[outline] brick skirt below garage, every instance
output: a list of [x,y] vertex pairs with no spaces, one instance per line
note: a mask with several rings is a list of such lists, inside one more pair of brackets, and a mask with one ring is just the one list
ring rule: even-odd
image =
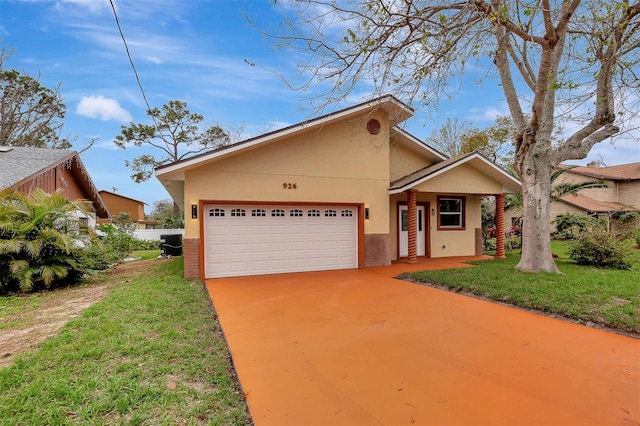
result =
[[200,238],[184,238],[184,277],[191,279],[200,279]]
[[390,234],[365,234],[365,267],[384,266],[391,264],[390,239]]
[[[390,242],[390,238],[389,234],[365,234],[365,267],[385,266],[391,264]],[[200,238],[184,238],[184,277],[191,279],[200,279]]]

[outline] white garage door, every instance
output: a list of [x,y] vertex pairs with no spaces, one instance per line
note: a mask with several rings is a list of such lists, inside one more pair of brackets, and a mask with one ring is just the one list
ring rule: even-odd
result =
[[205,277],[210,278],[310,271],[357,268],[357,207],[345,206],[217,205],[204,205],[205,242],[204,247]]

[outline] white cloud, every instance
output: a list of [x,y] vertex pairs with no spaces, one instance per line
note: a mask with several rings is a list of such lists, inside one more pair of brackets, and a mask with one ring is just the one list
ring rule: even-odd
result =
[[[88,0],[58,0],[54,3],[54,7],[59,10],[63,11],[67,10],[66,7],[78,7],[89,11],[94,14],[97,14],[110,8],[110,5],[108,1]],[[37,2],[41,0],[26,0]]]
[[489,121],[495,121],[498,116],[510,116],[509,111],[507,108],[506,103],[497,107],[476,108],[471,108],[466,118],[467,120],[474,121],[484,122]]
[[82,97],[76,108],[76,112],[80,115],[92,118],[98,118],[102,120],[117,120],[123,122],[127,122],[132,121],[132,117],[128,111],[121,107],[115,99],[107,98],[100,96],[89,96],[85,97]]

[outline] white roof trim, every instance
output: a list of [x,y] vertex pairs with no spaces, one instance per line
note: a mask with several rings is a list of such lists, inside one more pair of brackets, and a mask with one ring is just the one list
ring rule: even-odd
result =
[[399,188],[389,190],[389,194],[397,194],[403,192],[451,170],[474,159],[478,159],[480,160],[501,174],[514,184],[517,187],[521,187],[521,182],[504,170],[478,153],[473,153],[472,155],[461,158],[461,160],[453,163],[435,172],[410,183],[406,184]]
[[210,161],[219,157],[229,155],[241,151],[315,127],[340,119],[344,117],[362,112],[378,106],[382,106],[390,102],[394,104],[402,110],[409,116],[413,116],[413,110],[393,96],[388,95],[368,102],[314,119],[307,121],[248,140],[211,153],[208,155],[197,156],[171,165],[165,166],[155,170],[155,175],[159,178],[164,175],[170,174],[174,172],[193,167],[201,163]]
[[392,129],[398,134],[404,138],[408,141],[412,143],[420,150],[426,151],[433,155],[441,160],[445,160],[450,158],[436,150],[432,147],[419,139],[405,130],[400,128],[396,126]]

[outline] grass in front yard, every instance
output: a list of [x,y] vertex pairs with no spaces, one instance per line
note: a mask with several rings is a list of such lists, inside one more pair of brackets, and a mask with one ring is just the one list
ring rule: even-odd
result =
[[140,257],[141,260],[154,259],[159,257],[161,252],[160,250],[135,250],[130,253],[131,258],[132,257]]
[[206,291],[201,283],[182,278],[182,258],[145,263],[139,273],[115,285],[104,299],[85,310],[82,315],[70,321],[57,336],[50,338],[36,350],[19,357],[14,364],[0,371],[0,425],[34,425],[191,424],[242,425],[251,424],[244,397],[238,388],[225,342]]
[[562,257],[566,252],[566,244],[554,241],[553,252],[561,256],[556,262],[563,274],[534,273],[524,273],[514,269],[520,258],[519,252],[507,253],[507,259],[482,261],[472,268],[420,272],[404,274],[400,278],[443,286],[456,291],[465,291],[494,300],[508,303],[521,307],[565,316],[582,323],[591,322],[627,332],[640,333],[640,250],[635,250],[634,255],[635,263],[632,270],[614,270],[591,267],[579,266]]

